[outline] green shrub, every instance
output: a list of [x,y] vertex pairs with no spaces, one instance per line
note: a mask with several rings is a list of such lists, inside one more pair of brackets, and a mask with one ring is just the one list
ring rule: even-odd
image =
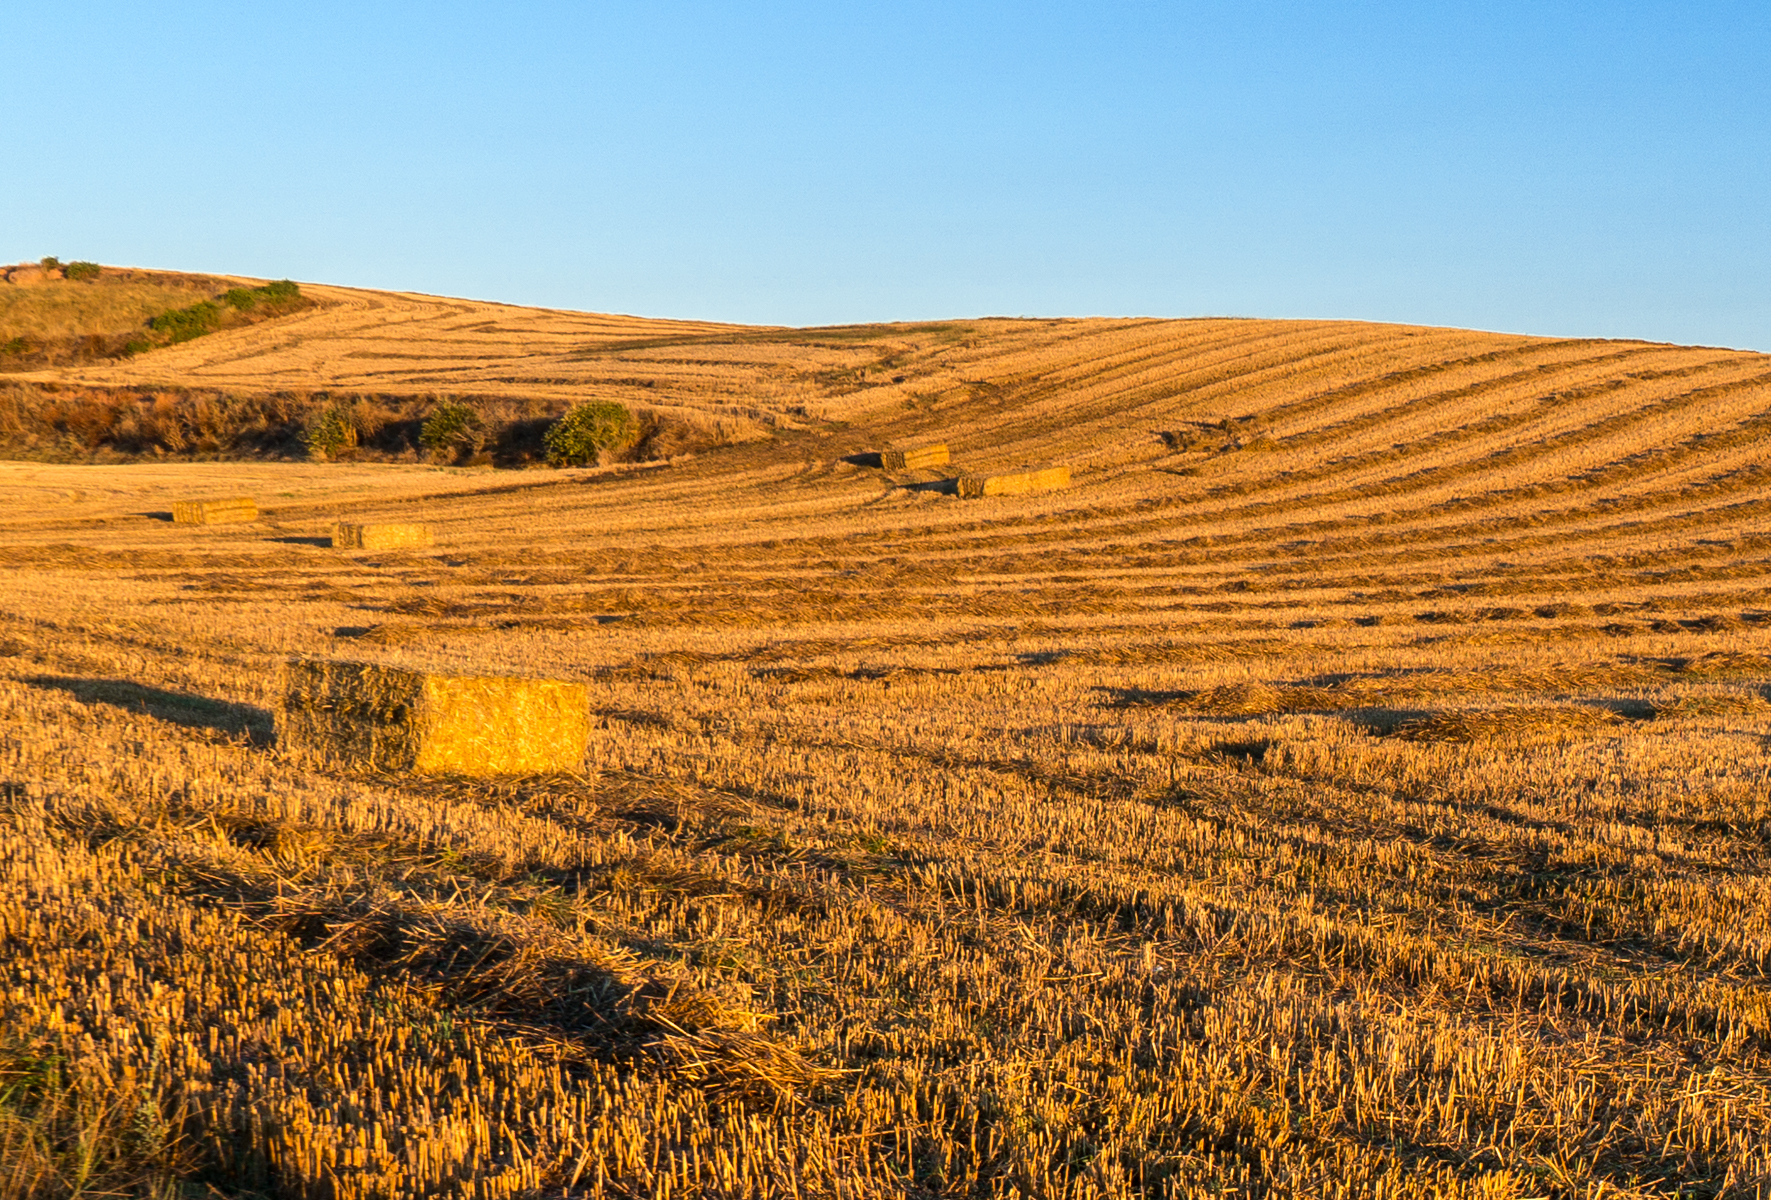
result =
[[453,459],[464,453],[477,453],[485,444],[486,432],[484,423],[477,412],[467,405],[454,402],[442,402],[422,422],[420,433],[420,445],[434,459]]
[[64,272],[65,278],[74,281],[83,281],[97,279],[101,273],[101,268],[98,264],[87,261],[76,261],[67,265]]
[[43,270],[50,272],[60,269],[62,264],[58,257],[54,256],[46,256],[41,259],[39,264]]
[[317,460],[334,457],[357,446],[358,438],[356,427],[349,413],[340,406],[333,405],[310,417],[305,424],[300,437],[309,454]]
[[215,330],[220,324],[222,311],[213,301],[202,301],[192,305],[163,313],[149,320],[148,327],[155,332],[166,335],[167,344],[175,344],[190,340]]
[[[133,339],[123,347],[126,354],[140,353],[155,346],[177,344],[241,323],[234,313],[246,314],[261,309],[260,317],[278,316],[305,306],[298,286],[291,281],[284,280],[253,288],[232,288],[216,298],[157,315],[146,323],[150,335]],[[95,264],[77,262],[68,268],[68,278],[87,278],[85,274],[75,275],[75,269],[89,267],[94,274],[101,269]]]
[[548,461],[555,466],[595,464],[603,452],[616,450],[631,444],[637,430],[637,424],[631,412],[620,404],[609,401],[590,401],[576,406],[548,428],[544,438]]
[[262,303],[268,306],[281,305],[301,298],[298,285],[287,279],[252,288],[233,287],[218,298],[237,311],[245,312],[252,310]]

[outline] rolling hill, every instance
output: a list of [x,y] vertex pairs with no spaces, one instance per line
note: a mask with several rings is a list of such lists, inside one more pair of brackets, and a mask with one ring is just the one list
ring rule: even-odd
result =
[[[580,314],[303,284],[314,309],[137,355],[0,374],[30,404],[319,393],[421,407],[439,394],[548,411],[596,396],[729,435],[670,457],[555,472],[183,455],[136,462],[0,464],[0,943],[9,1076],[35,1081],[0,1106],[7,1170],[66,1175],[72,1129],[92,1130],[113,1186],[165,1176],[286,1195],[1155,1196],[1754,1196],[1771,1186],[1771,726],[1771,357],[1729,350],[1330,321],[999,319],[817,329],[754,328]],[[594,723],[583,774],[480,783],[314,767],[276,747],[277,665],[294,654],[588,682]],[[1067,465],[1069,489],[963,501],[936,487],[947,475]],[[428,522],[435,547],[345,555],[326,539],[336,519]],[[164,520],[175,498],[254,494],[262,522],[197,529]],[[942,441],[953,467],[884,472],[865,453]]]

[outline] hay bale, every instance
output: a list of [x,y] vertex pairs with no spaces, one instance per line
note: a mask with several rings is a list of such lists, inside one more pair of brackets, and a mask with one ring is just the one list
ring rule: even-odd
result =
[[939,466],[949,463],[949,447],[945,444],[937,444],[906,450],[883,450],[879,455],[882,468],[888,470],[899,470]]
[[427,547],[433,544],[432,531],[428,525],[408,523],[382,523],[356,524],[343,522],[335,524],[332,536],[332,547],[343,549],[381,550],[409,547]]
[[176,501],[172,507],[174,523],[209,524],[252,522],[258,520],[258,511],[254,500],[247,496],[220,499]]
[[957,494],[962,498],[977,498],[993,496],[1018,495],[1061,489],[1070,484],[1070,472],[1068,467],[1058,466],[1035,471],[986,476],[967,475],[957,479]]
[[581,767],[589,732],[588,691],[582,683],[499,676],[450,676],[364,663],[295,659],[286,664],[278,743],[326,763],[390,771],[486,776],[575,770]]

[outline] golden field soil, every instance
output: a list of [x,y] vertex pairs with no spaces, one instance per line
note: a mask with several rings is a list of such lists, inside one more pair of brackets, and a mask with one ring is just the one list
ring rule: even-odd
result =
[[[1771,702],[1771,358],[1729,351],[1332,322],[987,321],[827,330],[760,330],[568,314],[313,287],[324,308],[40,382],[614,397],[757,426],[767,438],[648,466],[512,472],[304,463],[0,464],[0,977],[0,1195],[70,1193],[82,1168],[94,1186],[289,1196],[1763,1196],[1771,1192]],[[584,773],[490,783],[317,770],[276,747],[277,666],[292,654],[585,680],[594,699]],[[963,501],[929,487],[951,471],[881,472],[847,458],[935,440],[951,445],[955,471],[1069,465],[1068,491]],[[430,522],[434,548],[345,555],[324,544],[334,520]],[[195,529],[163,520],[174,498],[252,493],[263,522]]]

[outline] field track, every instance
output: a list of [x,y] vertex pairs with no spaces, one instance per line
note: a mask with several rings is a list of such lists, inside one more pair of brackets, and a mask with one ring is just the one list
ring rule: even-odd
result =
[[[0,464],[0,960],[0,1011],[19,1045],[51,1047],[94,1087],[137,1089],[179,1134],[177,1168],[294,1195],[1173,1196],[1771,1196],[1771,356],[1715,349],[1338,322],[1227,320],[966,321],[792,331],[598,316],[310,286],[320,309],[106,365],[29,376],[65,385],[610,398],[747,427],[753,439],[662,464],[504,472],[355,463]],[[293,653],[588,680],[596,714],[586,775],[483,785],[316,772],[276,750],[277,665]],[[429,522],[435,548],[344,556],[323,543],[334,520]],[[1068,465],[1066,491],[962,501],[940,489],[949,475]],[[193,529],[161,519],[175,498],[253,494],[261,523]],[[947,442],[954,467],[883,473],[866,451]]]

